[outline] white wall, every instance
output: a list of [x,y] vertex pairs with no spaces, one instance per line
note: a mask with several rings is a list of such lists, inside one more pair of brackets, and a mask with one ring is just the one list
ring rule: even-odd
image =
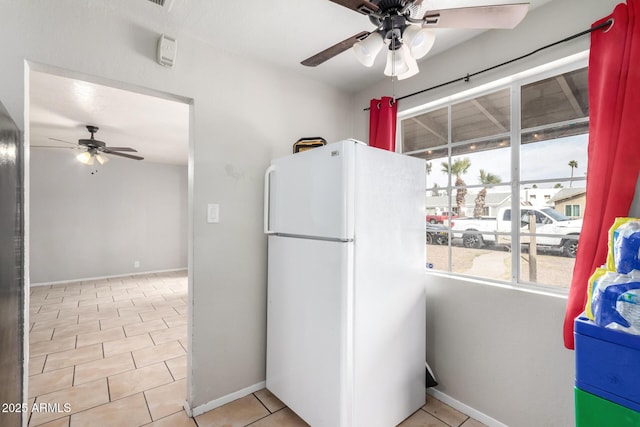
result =
[[[427,359],[438,377],[440,384],[437,389],[448,397],[485,415],[493,423],[516,427],[563,427],[574,425],[573,384],[574,371],[573,352],[563,349],[562,330],[566,298],[528,293],[515,289],[496,287],[466,280],[427,275],[425,282],[428,297],[427,314]],[[397,97],[458,78],[519,56],[588,28],[596,20],[609,14],[618,0],[555,0],[531,12],[516,30],[488,32],[449,51],[419,63],[421,72],[415,77],[395,84]],[[588,49],[590,39],[586,36],[543,52],[517,63],[474,78],[468,83],[462,82],[399,102],[399,112],[418,105]],[[363,112],[370,99],[392,94],[391,83],[387,81],[362,91],[355,96],[356,138],[368,139],[368,112]]]
[[[187,247],[188,215],[187,192],[188,188],[187,167],[136,161],[114,157],[105,166],[89,166],[79,163],[74,157],[77,153],[73,150],[37,149],[31,149],[30,164],[30,274],[31,284],[183,268],[187,268]],[[134,261],[140,261],[139,269],[134,267]]]
[[[138,86],[193,99],[191,137],[193,154],[192,199],[193,204],[191,257],[192,341],[188,400],[191,407],[200,407],[210,402],[218,403],[231,393],[260,384],[265,379],[266,301],[266,241],[262,233],[263,173],[271,158],[290,153],[292,143],[302,136],[322,136],[330,142],[352,136],[353,108],[349,97],[327,86],[265,64],[231,54],[179,33],[175,34],[180,44],[176,65],[171,70],[160,66],[154,60],[157,37],[165,30],[160,21],[134,25],[126,19],[126,10],[112,12],[110,2],[99,0],[60,0],[53,2],[29,0],[0,0],[0,49],[2,53],[2,78],[0,82],[0,98],[18,124],[24,129],[24,78],[25,60],[79,73],[83,78],[104,83],[110,80],[125,88]],[[206,224],[206,203],[220,202],[220,224]]]
[[438,391],[507,426],[516,427],[564,427],[574,425],[573,387],[574,371],[574,353],[564,348],[562,334],[566,298],[525,292],[430,274],[425,281],[427,292],[427,359],[439,382]]

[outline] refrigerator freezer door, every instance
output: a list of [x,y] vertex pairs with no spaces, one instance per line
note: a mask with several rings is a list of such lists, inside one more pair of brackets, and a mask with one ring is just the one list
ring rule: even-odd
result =
[[350,427],[351,394],[347,392],[353,370],[349,369],[353,338],[351,333],[353,274],[351,270],[354,244],[328,241],[269,236],[267,335],[267,388],[309,424],[315,427]]
[[343,141],[274,160],[267,173],[265,185],[267,195],[265,199],[265,229],[270,234],[297,236],[345,241],[353,239],[353,169],[355,141]]

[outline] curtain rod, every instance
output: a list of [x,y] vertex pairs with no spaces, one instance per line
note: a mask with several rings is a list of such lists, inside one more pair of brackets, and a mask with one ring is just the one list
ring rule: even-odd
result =
[[[610,26],[614,23],[613,19],[610,19],[589,29],[588,29],[547,45],[541,47],[524,55],[515,58],[476,72],[471,74],[467,73],[465,76],[443,83],[403,96],[399,97],[394,100],[397,101],[414,96],[461,81],[469,82],[470,78],[526,58],[546,49],[553,47],[559,44],[567,42],[579,37],[589,34],[594,31]],[[367,111],[371,109],[367,107],[362,111]]]

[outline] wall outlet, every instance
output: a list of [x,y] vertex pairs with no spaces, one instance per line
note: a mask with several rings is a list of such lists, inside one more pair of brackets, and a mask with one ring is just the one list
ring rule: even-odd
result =
[[136,261],[138,260],[134,261],[134,268],[139,268],[140,266],[140,261]]

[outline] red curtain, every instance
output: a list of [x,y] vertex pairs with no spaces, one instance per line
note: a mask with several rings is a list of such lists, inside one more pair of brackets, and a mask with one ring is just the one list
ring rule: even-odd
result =
[[590,125],[586,193],[586,203],[582,230],[570,290],[563,331],[565,347],[574,349],[573,320],[584,310],[587,294],[587,281],[596,268],[605,263],[608,249],[607,234],[616,217],[627,216],[633,198],[640,165],[640,133],[638,124],[640,120],[640,0],[627,0],[627,4],[618,4],[610,16],[594,23],[594,27],[613,18],[612,26],[592,32],[589,65],[589,93]]
[[369,144],[371,146],[391,151],[395,151],[397,111],[397,103],[392,97],[383,97],[379,100],[374,98],[370,102],[370,121]]

